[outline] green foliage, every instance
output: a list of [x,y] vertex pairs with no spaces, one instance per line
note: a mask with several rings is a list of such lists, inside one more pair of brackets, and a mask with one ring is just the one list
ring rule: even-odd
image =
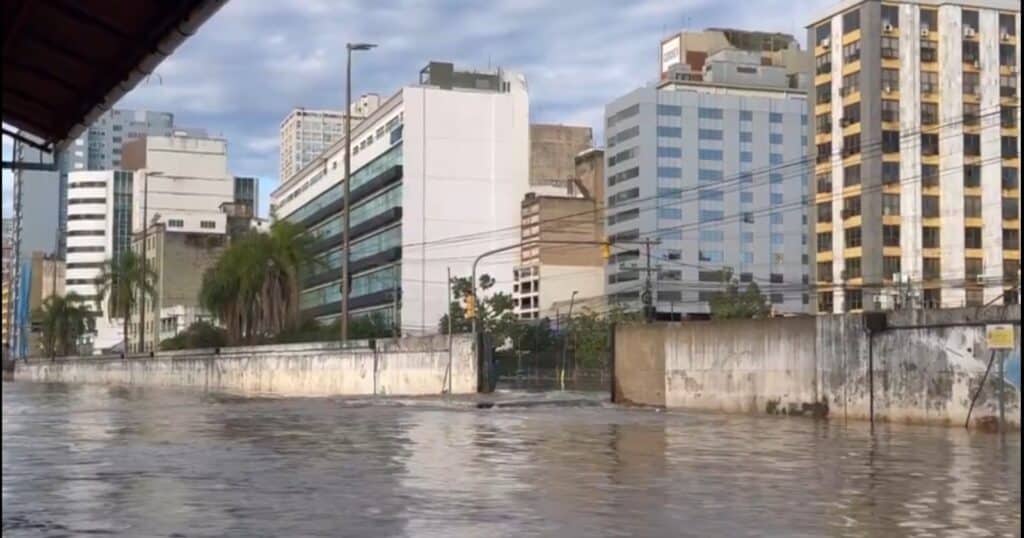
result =
[[725,291],[715,294],[710,301],[711,316],[715,319],[744,319],[763,318],[769,316],[771,311],[768,302],[755,282],[749,283],[745,291],[741,293],[737,281],[731,280]]
[[[489,274],[483,274],[478,279],[478,287],[477,316],[480,329],[494,335],[496,342],[503,342],[508,338],[514,338],[517,322],[514,315],[513,299],[509,293],[499,292],[484,297],[484,292],[493,287],[495,281]],[[470,332],[472,328],[472,320],[466,317],[466,299],[471,292],[471,281],[469,277],[452,277],[452,301],[449,305],[449,312],[441,317],[438,323],[439,333],[448,334],[448,318],[452,318],[452,333]]]
[[43,333],[42,348],[43,353],[51,358],[58,355],[63,356],[77,353],[77,343],[80,337],[94,329],[94,314],[84,303],[84,298],[72,291],[63,297],[53,296],[46,299],[38,310],[33,313],[34,320],[40,324]]
[[[277,343],[294,343],[338,340],[340,336],[340,321],[334,321],[328,324],[322,324],[312,319],[306,319],[302,323],[284,330],[273,340]],[[369,315],[353,317],[349,324],[349,337],[354,340],[392,337],[394,333],[394,327],[384,316],[378,313]]]
[[227,335],[224,329],[205,321],[196,321],[182,332],[171,338],[161,341],[160,350],[173,350],[224,347],[227,343]]
[[276,221],[267,234],[252,232],[232,243],[213,267],[204,274],[199,297],[200,303],[224,324],[229,343],[255,343],[297,330],[300,323],[299,308],[300,278],[320,267],[322,263],[310,254],[311,239],[299,226],[287,221]]
[[159,275],[148,265],[144,266],[142,256],[129,249],[103,263],[100,275],[97,279],[97,310],[101,309],[102,305],[101,301],[106,297],[108,319],[115,317],[122,318],[125,350],[128,346],[128,329],[131,312],[139,302],[140,295],[144,295],[148,301],[154,300],[156,296],[156,283]]
[[610,335],[613,325],[621,322],[638,321],[641,316],[637,313],[630,313],[619,308],[615,308],[602,315],[588,308],[583,308],[578,315],[574,315],[569,326],[570,336],[573,340],[577,364],[584,368],[600,368],[606,366],[606,361],[609,353]]

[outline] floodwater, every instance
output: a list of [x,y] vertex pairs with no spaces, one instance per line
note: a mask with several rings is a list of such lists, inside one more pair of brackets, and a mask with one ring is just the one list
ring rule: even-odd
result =
[[697,536],[1021,536],[1021,435],[968,434],[957,428],[879,427],[873,433],[862,423],[817,422],[807,419],[669,413],[595,405],[479,409],[430,400],[247,399],[175,390],[3,383],[2,535],[13,537],[103,535],[132,537],[279,536]]

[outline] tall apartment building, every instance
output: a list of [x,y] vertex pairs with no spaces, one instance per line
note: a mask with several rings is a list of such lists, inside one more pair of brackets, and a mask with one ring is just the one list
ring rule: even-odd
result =
[[870,0],[842,2],[808,25],[808,40],[815,54],[815,90],[810,94],[816,132],[807,149],[815,161],[815,206],[811,212],[815,225],[812,254],[816,259],[817,305],[819,313],[904,306],[957,307],[998,301],[1005,292],[1007,303],[1019,300],[1011,284],[1019,279],[1020,256],[1019,117],[1020,14],[1017,2],[997,0],[879,2]]
[[[303,315],[327,322],[340,315],[340,279],[344,167],[342,163],[346,145],[351,145],[351,192],[350,306],[353,317],[378,313],[409,334],[435,333],[440,317],[447,312],[447,269],[455,276],[469,276],[474,256],[515,240],[520,220],[519,201],[528,190],[529,136],[529,104],[525,76],[503,71],[477,72],[455,70],[451,63],[432,62],[420,72],[419,84],[404,87],[384,101],[370,116],[353,127],[352,144],[340,140],[270,194],[275,217],[303,225],[315,239],[314,248],[327,267],[305,281],[299,304]],[[478,270],[496,278],[494,290],[510,292],[514,262],[507,257],[493,257],[482,261]],[[513,235],[479,233],[499,229],[511,230]]]
[[[802,203],[809,172],[804,159],[807,133],[806,91],[790,87],[795,80],[785,66],[767,65],[760,54],[737,50],[721,50],[706,58],[700,77],[676,77],[629,93],[606,106],[606,232],[612,240],[659,241],[651,249],[652,303],[660,317],[708,314],[710,300],[729,279],[757,283],[778,311],[804,312],[808,298],[801,288],[807,278],[804,242],[806,225]],[[645,246],[622,246],[607,263],[606,290],[612,300],[636,307],[648,276]]]
[[515,315],[521,319],[535,319],[555,316],[566,311],[558,312],[558,305],[574,300],[574,296],[593,307],[595,302],[603,304],[605,262],[599,242],[604,241],[603,186],[604,151],[592,148],[583,151],[571,159],[573,171],[568,181],[573,187],[564,189],[562,195],[548,195],[528,192],[522,202],[520,264],[514,272],[513,298]]
[[[315,159],[342,137],[344,133],[345,113],[337,110],[319,110],[296,108],[289,113],[280,125],[280,181],[285,182]],[[365,94],[352,103],[350,114],[354,125],[369,116],[380,104],[380,97],[375,94]]]
[[9,349],[9,340],[11,317],[11,301],[13,294],[13,280],[14,250],[13,245],[14,219],[5,217],[2,221],[2,295],[0,295],[0,323],[2,323],[2,342],[0,342],[0,349],[5,356]]

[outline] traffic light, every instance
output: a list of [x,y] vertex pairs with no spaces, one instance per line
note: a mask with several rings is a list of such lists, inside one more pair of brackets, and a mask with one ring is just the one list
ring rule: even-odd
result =
[[471,294],[466,296],[466,318],[472,318],[476,317],[476,303],[474,295]]

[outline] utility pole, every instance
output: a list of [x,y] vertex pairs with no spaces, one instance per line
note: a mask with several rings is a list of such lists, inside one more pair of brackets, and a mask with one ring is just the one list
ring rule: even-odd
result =
[[653,305],[651,273],[659,270],[658,266],[652,268],[651,261],[651,249],[652,241],[648,238],[644,240],[645,248],[645,268],[644,266],[645,277],[644,288],[641,294],[641,302],[643,306],[643,311],[645,322],[651,322],[654,320],[654,315],[655,309]]
[[342,253],[341,296],[341,341],[348,342],[349,316],[349,291],[350,286],[349,263],[350,233],[351,162],[350,157],[352,145],[351,134],[351,63],[353,51],[366,51],[374,48],[376,44],[364,43],[346,43],[347,56],[346,67],[345,149],[344,154],[343,240]]
[[[143,214],[142,224],[143,228],[143,234],[140,265],[141,269],[140,280],[146,279],[148,248],[148,187],[149,173],[147,169],[144,173]],[[140,296],[139,301],[139,352],[145,352],[145,336],[146,332],[145,327],[146,317],[145,312],[146,306],[145,287],[145,283],[141,282],[139,293]],[[128,340],[128,335],[124,335],[125,341],[125,351],[127,354]],[[130,315],[126,311],[125,315]]]

